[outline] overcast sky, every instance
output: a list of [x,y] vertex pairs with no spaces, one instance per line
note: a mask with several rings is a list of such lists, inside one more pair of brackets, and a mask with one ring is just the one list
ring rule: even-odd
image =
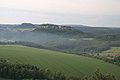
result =
[[20,23],[24,22],[39,23],[48,23],[65,24],[80,24],[94,26],[99,26],[104,27],[102,26],[113,27],[119,27],[120,25],[120,0],[0,0],[0,23]]

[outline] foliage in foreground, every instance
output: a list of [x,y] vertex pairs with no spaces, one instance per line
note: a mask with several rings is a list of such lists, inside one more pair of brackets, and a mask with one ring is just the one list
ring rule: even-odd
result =
[[2,59],[0,59],[0,77],[9,79],[18,80],[27,80],[25,79],[30,80],[116,80],[114,76],[111,74],[103,74],[98,70],[93,74],[89,76],[86,76],[82,78],[73,76],[67,76],[59,72],[52,73],[47,69],[41,69],[35,66],[22,64],[12,64],[6,60]]

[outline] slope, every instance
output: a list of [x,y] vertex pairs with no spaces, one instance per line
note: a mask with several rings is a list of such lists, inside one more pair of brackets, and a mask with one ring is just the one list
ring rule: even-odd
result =
[[8,45],[6,46],[0,46],[0,58],[8,59],[10,62],[17,63],[15,62],[21,63],[35,65],[39,67],[46,68],[50,69],[52,72],[56,72],[54,71],[65,73],[66,75],[83,76],[90,73],[94,72],[97,68],[100,68],[102,72],[109,72],[113,73],[116,77],[118,79],[120,79],[120,67],[117,66],[109,63],[107,63],[103,61],[95,59],[82,56],[75,55],[62,53],[60,52],[52,51],[44,49],[40,49],[28,47],[16,45]]

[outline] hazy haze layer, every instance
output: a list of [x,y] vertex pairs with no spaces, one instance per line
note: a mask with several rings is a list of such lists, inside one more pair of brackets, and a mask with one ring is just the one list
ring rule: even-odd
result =
[[0,0],[0,23],[20,23],[24,22],[41,23],[49,23],[66,24],[82,24],[94,26],[107,26],[116,27],[120,26],[120,22],[119,24],[120,18],[120,0]]

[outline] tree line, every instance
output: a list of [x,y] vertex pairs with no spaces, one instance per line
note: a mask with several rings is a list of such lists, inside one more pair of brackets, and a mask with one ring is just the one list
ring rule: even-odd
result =
[[[114,64],[118,66],[120,66],[120,56],[108,56],[110,55],[106,56],[100,56],[100,53],[96,53],[98,54],[80,54],[87,57],[89,57],[94,58],[105,61],[106,62]],[[110,58],[107,58],[108,57]]]

